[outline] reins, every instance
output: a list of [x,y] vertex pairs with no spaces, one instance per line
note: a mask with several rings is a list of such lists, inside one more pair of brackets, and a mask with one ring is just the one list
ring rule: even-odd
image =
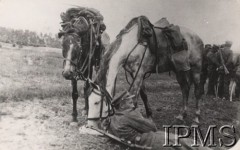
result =
[[[132,90],[133,84],[134,84],[139,72],[142,65],[143,60],[145,56],[147,48],[147,44],[145,43],[143,43],[143,46],[145,46],[145,49],[142,57],[139,65],[136,73],[130,86],[128,90],[130,93],[131,88]],[[138,44],[139,46],[139,42],[138,42],[131,51],[128,56],[125,62],[125,66],[126,64],[126,63],[130,55],[135,49],[137,46]]]
[[[94,85],[99,87],[101,89],[97,89],[93,87],[92,86],[92,91],[91,89],[90,93],[92,92],[99,96],[101,96],[100,112],[99,117],[87,118],[87,120],[100,120],[108,118],[111,116],[113,116],[115,113],[115,111],[111,101],[112,101],[113,98],[111,96],[106,89],[99,85],[97,85],[91,81],[89,80],[90,83],[94,84]],[[106,97],[106,104],[108,108],[108,112],[107,116],[103,117],[102,114],[103,116],[103,105],[104,97]],[[99,94],[96,90],[100,91],[100,92]]]

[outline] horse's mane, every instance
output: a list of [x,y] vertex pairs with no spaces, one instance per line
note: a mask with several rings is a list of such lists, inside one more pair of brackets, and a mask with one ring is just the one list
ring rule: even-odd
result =
[[102,60],[100,64],[100,68],[98,73],[95,79],[95,83],[100,84],[98,85],[106,86],[106,74],[109,68],[109,61],[110,61],[112,57],[118,49],[120,45],[122,40],[120,39],[122,38],[118,38],[113,42],[111,43],[108,49],[104,55]]
[[121,44],[122,40],[122,36],[130,31],[131,28],[137,23],[138,23],[138,17],[131,19],[130,21],[119,33],[116,37],[116,40],[111,43],[108,49],[104,55],[100,65],[100,68],[98,73],[95,79],[95,83],[99,84],[103,86],[107,85],[106,84],[106,74],[109,68],[109,63],[112,57],[116,52]]
[[117,38],[121,38],[122,36],[123,35],[129,32],[130,29],[137,23],[138,23],[138,18],[140,17],[136,17],[131,20],[130,21],[125,27],[125,29],[124,27],[116,37]]

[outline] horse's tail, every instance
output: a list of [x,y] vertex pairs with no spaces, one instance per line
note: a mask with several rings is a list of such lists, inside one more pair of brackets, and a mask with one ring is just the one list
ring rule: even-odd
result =
[[200,51],[201,57],[200,55],[201,59],[201,65],[200,80],[200,92],[202,96],[204,93],[204,86],[206,82],[207,76],[207,66],[208,68],[207,63],[207,59],[206,61],[207,56],[206,58],[207,53],[205,52],[204,45],[203,41],[199,38],[200,39],[198,47]]

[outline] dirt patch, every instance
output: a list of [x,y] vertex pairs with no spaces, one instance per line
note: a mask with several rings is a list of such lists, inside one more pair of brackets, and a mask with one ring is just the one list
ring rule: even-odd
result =
[[71,123],[71,104],[65,100],[60,100],[56,98],[42,100],[40,99],[29,100],[17,102],[4,102],[0,104],[0,130],[1,134],[0,139],[0,149],[3,150],[56,150],[63,149],[70,150],[107,149],[116,149],[117,146],[110,143],[105,144],[107,139],[101,137],[90,135],[82,135],[78,134],[78,127],[85,123],[84,117],[79,116],[79,124]]

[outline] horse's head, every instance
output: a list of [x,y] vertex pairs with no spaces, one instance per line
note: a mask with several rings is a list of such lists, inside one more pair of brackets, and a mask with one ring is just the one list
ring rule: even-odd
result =
[[111,97],[107,91],[107,90],[100,86],[94,83],[90,83],[89,93],[88,102],[89,106],[88,111],[88,126],[98,127],[98,126],[100,122],[101,121],[114,114],[114,110],[111,103],[112,98]]
[[59,37],[63,36],[62,45],[62,54],[64,58],[63,65],[63,71],[62,75],[67,79],[71,79],[73,78],[73,74],[75,71],[78,64],[79,58],[80,60],[80,55],[82,54],[81,39],[78,35],[78,34],[73,31],[67,31],[65,32],[61,32],[59,33]]
[[87,20],[83,17],[78,17],[80,18],[75,19],[70,22],[65,22],[67,23],[62,24],[63,30],[58,33],[59,38],[63,37],[62,42],[62,54],[64,58],[63,67],[63,77],[64,77],[69,80],[72,80],[76,74],[77,69],[80,69],[82,73],[87,63],[85,60],[89,57],[88,56],[90,44],[95,44],[95,36],[92,36],[92,43],[90,43],[90,33],[92,33],[92,35],[96,34],[92,32],[89,30],[93,30],[93,28],[90,28],[90,26]]

